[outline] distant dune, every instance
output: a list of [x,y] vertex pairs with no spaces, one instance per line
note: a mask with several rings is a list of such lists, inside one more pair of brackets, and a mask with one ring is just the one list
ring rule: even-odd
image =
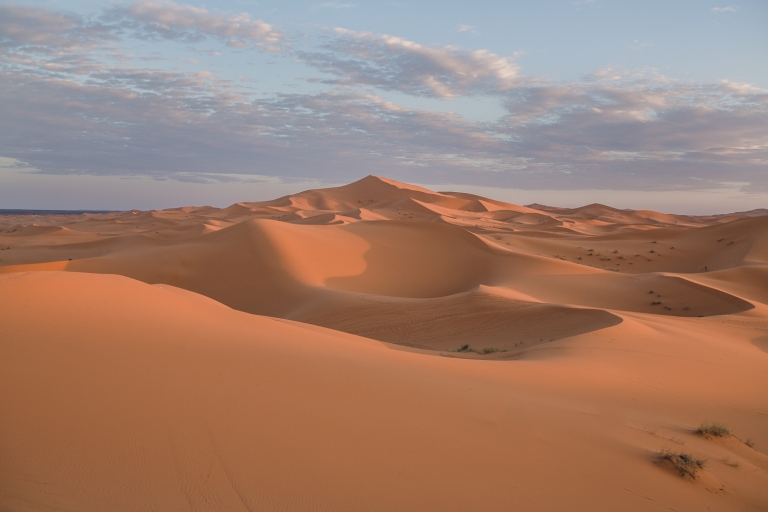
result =
[[[511,204],[465,193],[437,192],[371,175],[347,186],[308,191],[266,202],[162,210],[59,215],[7,214],[0,216],[0,510],[417,510],[768,510],[768,209],[714,216],[686,216],[592,204],[579,208]],[[664,449],[707,461],[694,477],[684,477],[659,456]],[[726,425],[733,435],[715,438],[694,432],[701,423],[714,421]]]

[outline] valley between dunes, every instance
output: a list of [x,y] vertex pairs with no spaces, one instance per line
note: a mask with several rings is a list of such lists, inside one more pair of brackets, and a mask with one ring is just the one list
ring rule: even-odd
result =
[[[573,209],[515,205],[462,193],[436,192],[371,175],[344,187],[312,190],[266,202],[236,204],[226,208],[198,207],[76,215],[0,214],[0,511],[240,510],[631,511],[768,510],[768,211],[712,216],[682,216],[593,205]],[[664,449],[707,461],[694,477],[683,477],[658,455]],[[723,423],[733,435],[718,438],[695,433],[703,422]]]

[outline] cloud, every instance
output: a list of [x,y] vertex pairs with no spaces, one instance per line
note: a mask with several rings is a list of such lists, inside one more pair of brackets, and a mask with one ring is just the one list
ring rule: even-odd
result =
[[641,42],[639,40],[635,39],[630,47],[633,49],[637,49],[638,50],[646,48],[650,48],[655,46],[653,43]]
[[754,86],[755,85],[739,82],[734,82],[726,79],[722,81],[724,90],[728,91],[729,93],[741,96],[754,95],[763,95],[768,94],[768,90]]
[[332,2],[325,2],[318,5],[322,8],[339,9],[347,9],[356,7],[356,5],[352,3],[342,3],[334,1]]
[[527,188],[669,190],[717,188],[725,180],[746,183],[749,190],[768,190],[768,132],[768,92],[747,85],[728,82],[701,85],[664,82],[661,78],[626,78],[621,81],[525,84],[501,95],[507,114],[496,123],[470,122],[457,115],[403,107],[377,96],[353,91],[282,95],[256,101],[211,74],[107,67],[91,74],[87,83],[10,73],[0,74],[0,153],[48,173],[83,173],[109,175],[141,175],[186,180],[200,172],[209,180],[211,173],[259,174],[294,179],[313,177],[337,182],[353,180],[361,170],[424,183],[452,183]]
[[250,43],[273,45],[281,39],[282,34],[270,24],[260,20],[254,20],[246,13],[231,15],[214,13],[202,8],[165,1],[142,1],[112,8],[105,19],[119,24],[121,28],[129,30],[137,37],[148,39],[160,38],[185,41],[199,41],[208,37],[217,38],[226,42],[231,46],[244,46]]
[[706,186],[713,188],[726,180],[740,181],[755,190],[768,190],[768,176],[762,178],[760,169],[768,164],[768,92],[740,84],[685,84],[650,78],[636,78],[613,82],[574,83],[557,86],[544,84],[519,90],[510,99],[506,106],[509,113],[503,124],[518,144],[516,154],[538,164],[540,169],[559,175],[561,183],[567,183],[617,188],[652,189],[656,187],[702,188]]
[[728,13],[732,13],[737,11],[737,7],[735,6],[729,6],[725,7],[716,7],[711,9],[711,11],[715,14]]
[[210,75],[105,69],[96,85],[0,73],[0,108],[4,113],[0,122],[0,154],[25,161],[48,174],[84,173],[102,175],[147,175],[159,178],[176,178],[197,173],[225,173],[258,174],[298,178],[321,170],[326,179],[347,180],[363,169],[383,173],[408,166],[404,161],[432,164],[435,159],[442,160],[446,143],[458,154],[481,151],[500,150],[498,142],[484,133],[481,128],[452,115],[404,109],[371,95],[330,93],[311,95],[285,95],[269,100],[254,101],[223,88]]
[[461,24],[457,26],[457,31],[461,33],[462,32],[468,32],[475,33],[476,26],[468,25]]
[[55,12],[50,10],[11,4],[0,4],[0,47],[34,46],[39,48],[47,46],[72,48],[103,40],[110,37],[107,28],[100,24],[87,23],[81,18],[73,14]]
[[[135,13],[129,4],[92,20],[48,10],[0,4],[0,155],[22,161],[46,174],[138,175],[184,180],[230,174],[277,176],[286,179],[315,178],[337,182],[351,181],[363,171],[410,181],[524,188],[674,190],[713,189],[727,181],[743,183],[746,190],[768,190],[768,91],[747,83],[724,81],[716,83],[679,82],[649,70],[602,69],[575,82],[523,77],[515,60],[483,50],[470,51],[451,46],[433,47],[396,37],[337,29],[320,47],[293,54],[332,76],[313,93],[254,96],[246,82],[224,79],[209,71],[182,71],[160,60],[147,65],[140,58],[119,60],[116,48],[130,35],[183,41],[213,38],[224,43],[267,44],[273,28],[263,28],[257,21],[186,6],[142,3]],[[385,90],[438,99],[463,96],[496,104],[502,114],[496,122],[472,122],[457,114],[404,107],[384,98]]]
[[306,62],[324,72],[335,75],[339,78],[324,82],[339,85],[375,86],[384,89],[402,91],[413,95],[447,98],[457,95],[507,90],[515,85],[519,67],[512,59],[497,55],[487,50],[464,51],[452,46],[438,47],[427,46],[395,36],[357,32],[337,27],[334,32],[336,37],[323,47],[324,52],[304,52],[298,53]]
[[233,15],[213,13],[201,8],[169,2],[150,2],[146,1],[117,6],[104,10],[99,18],[89,19],[69,13],[12,4],[0,4],[0,48],[14,48],[18,51],[36,54],[70,52],[87,47],[94,48],[118,41],[126,35],[148,40],[167,39],[193,43],[209,38],[220,40],[230,47],[239,48],[253,45],[267,51],[277,51],[283,34],[268,23],[253,19],[246,13]]
[[70,44],[74,42],[68,35],[75,26],[79,24],[79,20],[73,16],[63,15],[46,10],[14,5],[0,5],[0,38],[8,43],[23,44],[48,45]]

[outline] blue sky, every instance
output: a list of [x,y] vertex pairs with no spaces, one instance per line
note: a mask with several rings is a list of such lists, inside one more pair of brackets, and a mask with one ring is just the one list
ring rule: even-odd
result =
[[620,206],[702,213],[768,206],[768,2],[754,1],[734,4],[700,1],[659,2],[579,1],[502,2],[218,1],[213,2],[34,0],[0,3],[0,141],[0,208],[143,208],[264,199],[303,188],[345,183],[372,173],[440,189],[469,190],[512,201],[575,205],[598,201]]

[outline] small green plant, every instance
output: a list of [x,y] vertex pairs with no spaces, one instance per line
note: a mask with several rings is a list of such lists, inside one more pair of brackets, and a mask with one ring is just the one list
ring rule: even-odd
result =
[[702,423],[696,431],[697,434],[706,436],[721,437],[726,437],[731,435],[731,431],[723,425],[718,423]]
[[728,459],[724,459],[723,461],[725,464],[734,468],[738,468],[740,467],[740,463],[736,461],[731,461]]
[[756,442],[750,438],[748,438],[745,442],[745,443],[748,447],[753,448],[756,444]]
[[471,347],[467,344],[465,344],[456,351],[459,352],[469,352],[471,351]]
[[690,454],[684,453],[675,453],[669,450],[665,449],[659,453],[659,460],[670,462],[674,468],[678,471],[681,477],[688,477],[695,478],[698,471],[704,468],[707,460],[699,459]]
[[494,347],[487,347],[482,350],[483,355],[484,354],[488,354],[492,353],[499,352],[499,349]]

